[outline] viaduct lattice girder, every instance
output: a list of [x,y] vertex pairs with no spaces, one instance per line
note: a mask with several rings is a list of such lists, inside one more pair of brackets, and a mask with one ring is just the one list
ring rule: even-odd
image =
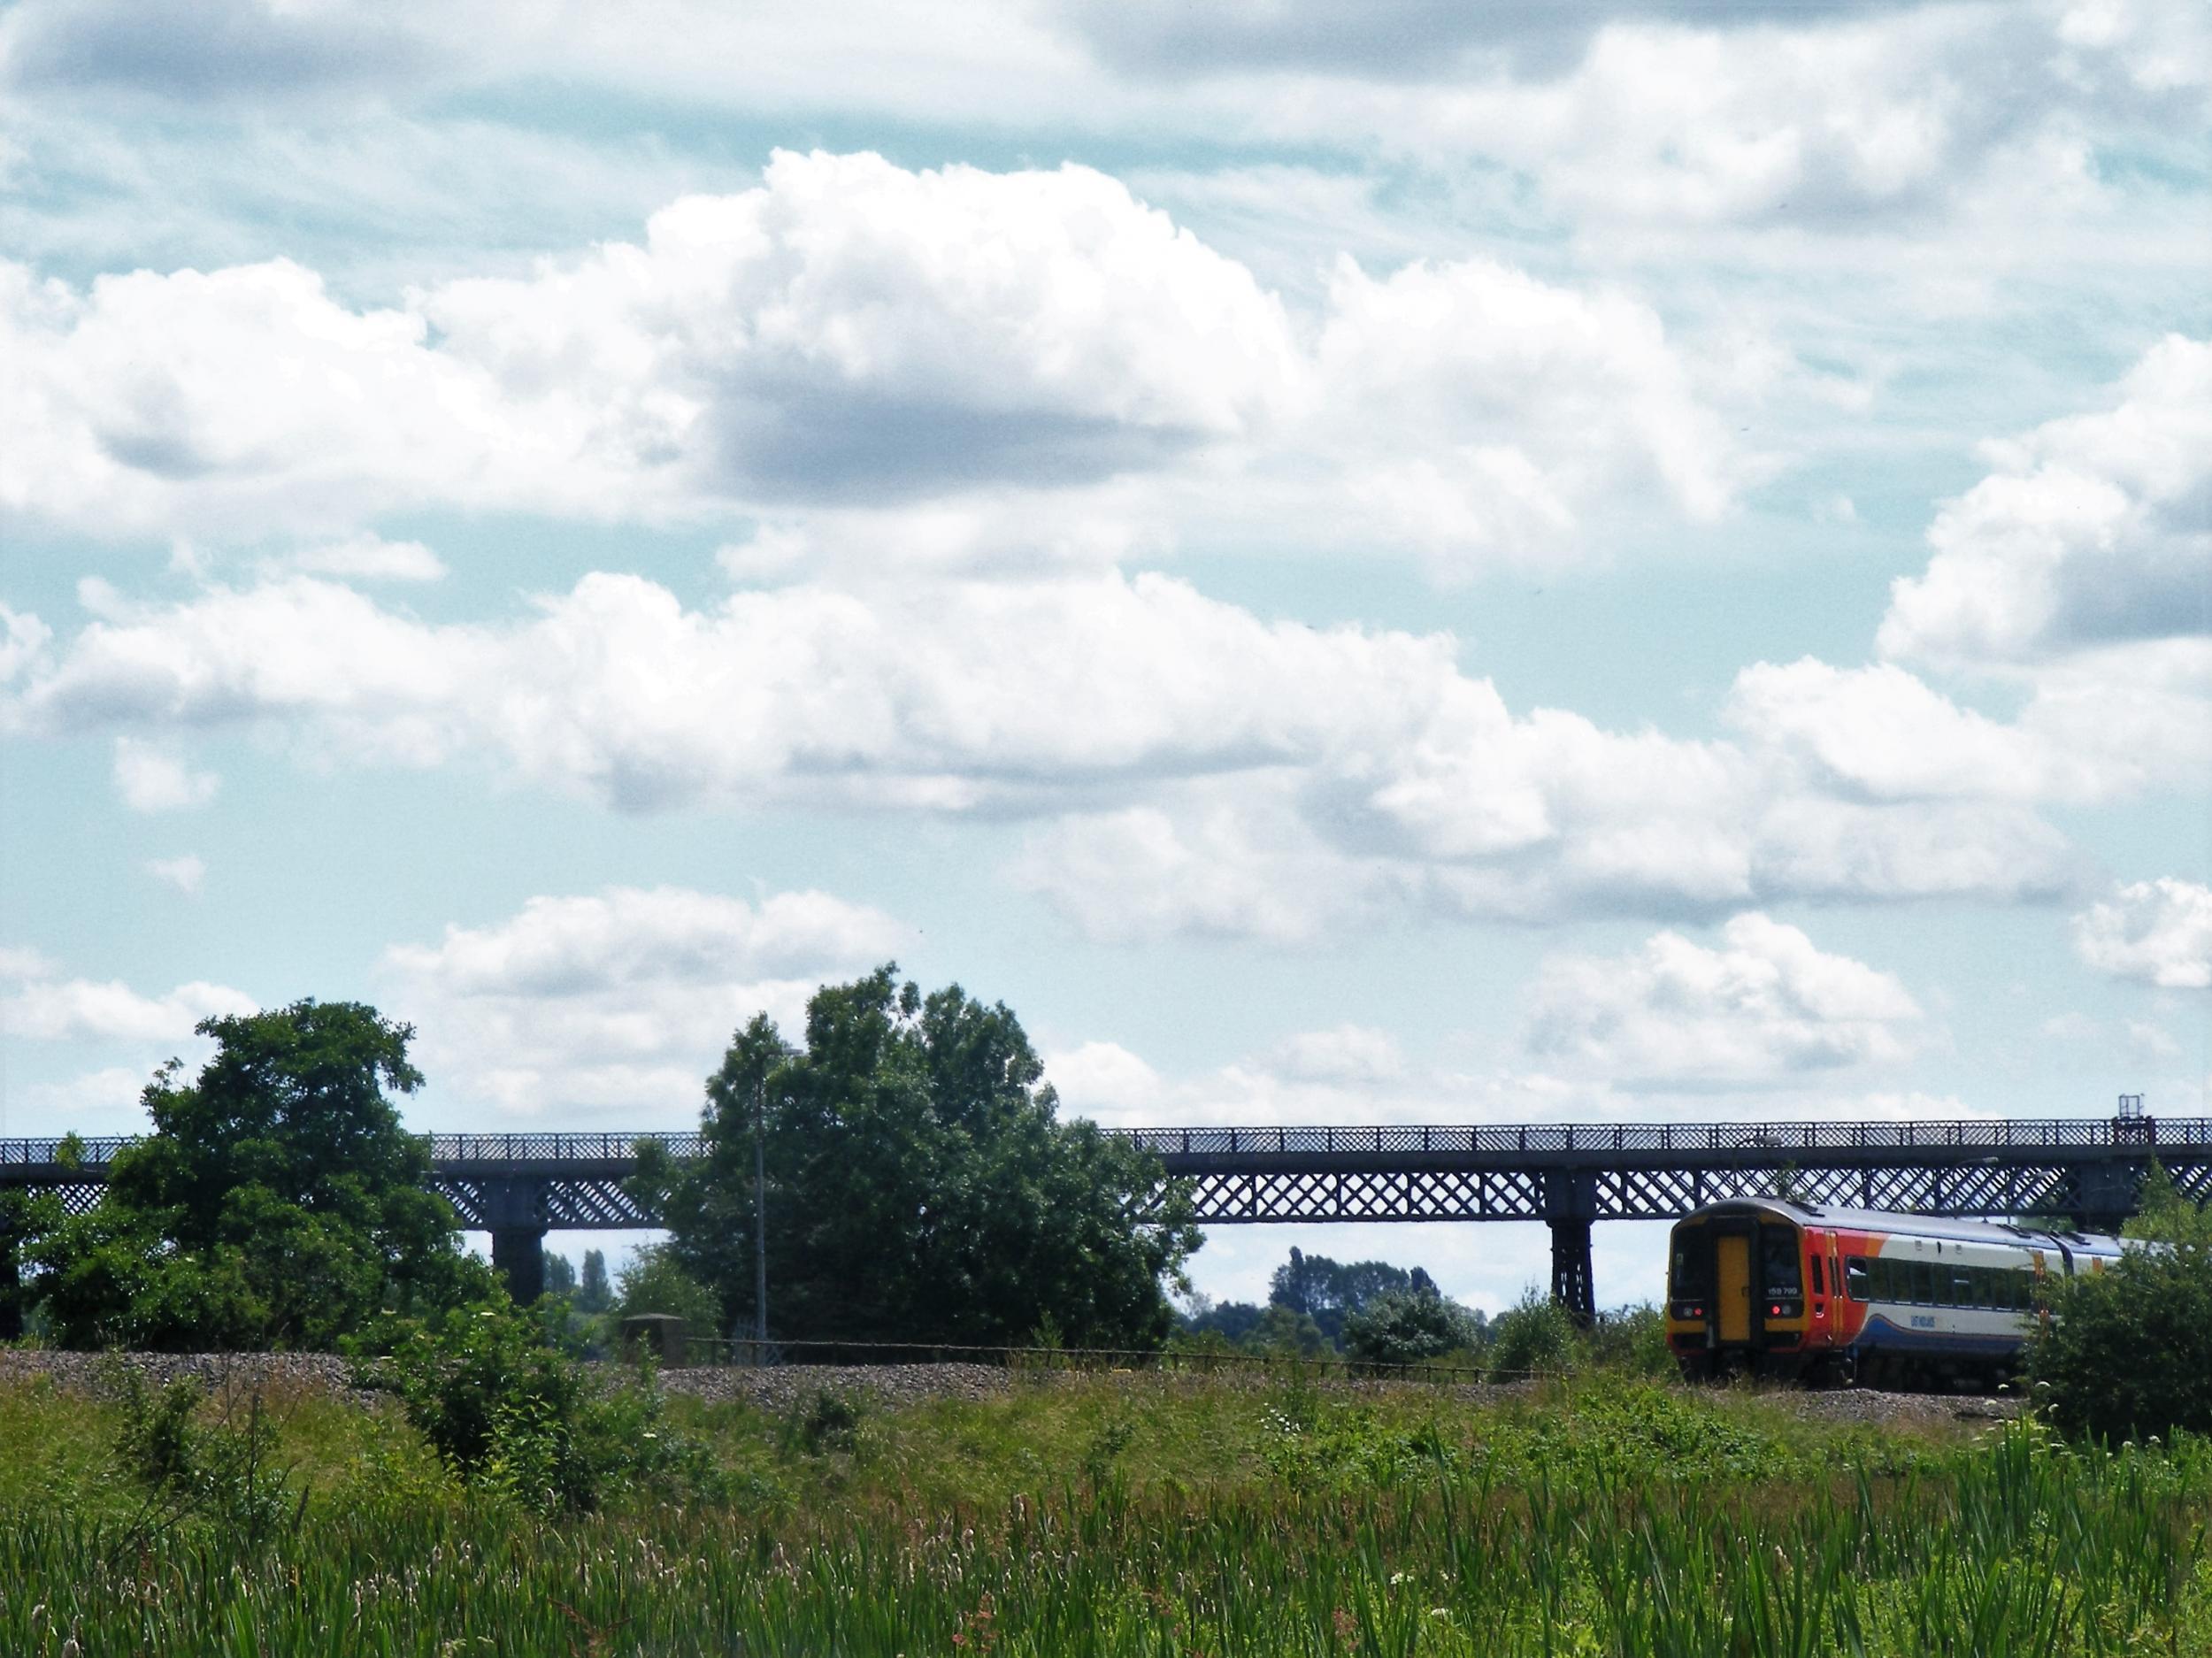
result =
[[[2185,1195],[2212,1200],[2212,1119],[2076,1118],[2027,1121],[1141,1129],[1116,1132],[1157,1155],[1170,1178],[1185,1181],[1201,1224],[1545,1221],[1553,1228],[1554,1293],[1583,1315],[1590,1312],[1589,1226],[1597,1220],[1674,1218],[1705,1203],[1735,1197],[1789,1195],[1807,1203],[1960,1216],[2069,1215],[2091,1224],[2113,1225],[2130,1212],[2150,1159],[2160,1161]],[[495,1255],[518,1291],[532,1293],[546,1231],[643,1228],[654,1221],[622,1186],[635,1171],[637,1140],[656,1140],[679,1162],[703,1153],[697,1132],[649,1134],[434,1134],[428,1137],[435,1178],[465,1227],[492,1233]],[[0,1140],[0,1186],[51,1188],[73,1213],[96,1203],[113,1156],[128,1140]]]
[[[2129,1213],[2142,1171],[2156,1157],[2186,1195],[2212,1199],[2212,1120],[2062,1119],[1970,1122],[1179,1129],[1117,1131],[1159,1156],[1169,1176],[1187,1181],[1197,1219],[1205,1224],[1669,1219],[1723,1198],[1790,1194],[1805,1202],[1970,1217],[2047,1213],[2103,1218]],[[436,1181],[468,1228],[625,1229],[654,1224],[622,1186],[635,1171],[638,1140],[657,1140],[679,1162],[702,1154],[699,1134],[434,1134],[428,1137]],[[0,1140],[0,1186],[51,1188],[74,1213],[96,1202],[123,1138],[80,1140],[73,1161],[58,1139]]]

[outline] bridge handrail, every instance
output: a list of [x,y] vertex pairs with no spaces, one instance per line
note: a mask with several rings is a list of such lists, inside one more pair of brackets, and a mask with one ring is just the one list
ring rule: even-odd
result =
[[[1974,1119],[1943,1122],[1793,1121],[1775,1123],[1475,1125],[1302,1126],[1206,1126],[1116,1129],[1105,1132],[1155,1153],[1179,1156],[1325,1154],[1515,1154],[1963,1149],[2002,1149],[2212,1147],[2212,1119],[2084,1118]],[[423,1136],[436,1164],[507,1165],[629,1163],[640,1140],[655,1140],[678,1160],[703,1155],[706,1138],[698,1131],[435,1132]],[[68,1148],[88,1174],[104,1171],[132,1136],[0,1138],[0,1166],[58,1168]]]
[[1149,1128],[1111,1131],[1153,1152],[1173,1155],[1431,1153],[1487,1154],[1592,1152],[1678,1152],[1956,1149],[2024,1149],[2145,1146],[2196,1147],[2212,1143],[2212,1119],[1973,1119],[1943,1122],[1790,1121],[1778,1123],[1481,1125]]

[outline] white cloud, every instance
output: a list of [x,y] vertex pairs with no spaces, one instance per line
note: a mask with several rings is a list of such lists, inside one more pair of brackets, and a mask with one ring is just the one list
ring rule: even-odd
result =
[[1524,1039],[1530,1052],[1545,1061],[1656,1087],[1770,1083],[1799,1072],[1901,1061],[1925,1040],[1922,1011],[1897,979],[1851,958],[1822,952],[1802,931],[1749,911],[1726,923],[1719,948],[1707,948],[1671,931],[1655,935],[1636,952],[1616,958],[1556,956],[1547,961],[1532,990]]
[[124,1066],[104,1067],[58,1082],[35,1083],[22,1089],[22,1101],[30,1108],[33,1121],[42,1126],[53,1120],[93,1116],[105,1120],[87,1126],[104,1131],[118,1118],[134,1114],[151,1072]]
[[35,616],[19,612],[0,603],[0,687],[5,686],[25,672],[38,660],[50,641],[50,630]]
[[197,981],[180,986],[163,997],[142,996],[120,980],[98,981],[62,978],[51,964],[30,951],[14,950],[0,961],[0,1032],[32,1040],[169,1043],[185,1040],[203,1017],[253,1013],[257,1005],[242,993],[223,986]]
[[795,1039],[807,998],[821,981],[855,977],[892,956],[911,935],[883,913],[815,892],[777,894],[757,903],[682,888],[612,888],[595,895],[534,897],[514,916],[483,928],[448,927],[437,945],[394,945],[382,958],[395,1007],[419,1027],[419,1057],[427,1074],[507,1116],[553,1122],[620,1115],[655,1127],[696,1113],[705,1080],[732,1032],[755,1012],[766,1010]]
[[2122,381],[2114,408],[2049,422],[2020,439],[1985,446],[1993,471],[1939,513],[1928,534],[1934,553],[1924,574],[1897,580],[1878,641],[1885,655],[1968,666],[2027,664],[2100,647],[2203,637],[2212,628],[2204,601],[2212,560],[2212,344],[2174,335],[2151,349]]
[[[450,506],[617,521],[768,514],[771,537],[874,541],[869,556],[979,563],[1121,557],[1165,517],[1218,534],[1411,549],[1448,577],[1492,564],[1581,558],[1601,533],[1661,513],[1709,523],[1765,464],[1740,453],[1719,408],[1744,390],[1680,351],[1651,307],[1619,290],[1586,292],[1483,258],[1413,263],[1376,276],[1342,257],[1312,309],[1294,315],[1248,271],[1094,170],[908,172],[875,156],[778,153],[750,191],[682,197],[651,216],[641,243],[611,242],[519,277],[470,277],[413,288],[396,307],[352,309],[313,271],[288,261],[100,277],[83,291],[0,264],[0,344],[15,365],[0,413],[23,439],[0,456],[0,510],[29,523],[111,535],[179,533],[216,542],[308,537],[292,569],[371,579],[435,580],[443,566],[419,543],[383,541],[359,526],[381,512]],[[1144,479],[1105,515],[1091,491]]]
[[151,813],[196,808],[211,801],[219,787],[219,779],[214,773],[194,771],[185,760],[155,744],[127,737],[117,738],[113,761],[113,780],[126,804],[134,811]]
[[2075,946],[2085,963],[2104,972],[2169,988],[2198,989],[2212,986],[2212,887],[2169,877],[2120,886],[2108,900],[2098,902],[2074,917]]
[[2145,779],[2140,759],[2110,743],[2075,745],[2050,729],[2043,705],[2032,706],[2024,719],[2010,724],[1967,710],[1893,664],[1843,671],[1808,657],[1788,665],[1756,664],[1738,674],[1725,712],[1731,722],[1759,741],[1798,755],[1833,785],[1873,799],[2093,800],[2112,797]]
[[1331,1029],[1297,1033],[1278,1046],[1277,1059],[1285,1073],[1299,1079],[1357,1085],[1394,1081],[1406,1074],[1407,1063],[1396,1040],[1390,1032],[1375,1027],[1347,1024]]
[[1378,280],[1345,257],[1336,264],[1317,357],[1322,393],[1310,444],[1312,471],[1358,515],[1365,534],[1409,544],[1444,575],[1463,575],[1487,562],[1576,557],[1587,544],[1593,516],[1617,514],[1622,503],[1663,502],[1691,522],[1711,522],[1729,506],[1744,468],[1720,419],[1700,393],[1651,309],[1620,294],[1585,295],[1482,258],[1440,265],[1417,262]]
[[154,878],[188,895],[196,894],[204,883],[206,869],[204,861],[196,856],[188,854],[173,858],[149,860],[144,867]]
[[373,534],[364,533],[302,549],[283,561],[293,568],[310,574],[427,583],[442,580],[448,572],[444,564],[428,547],[419,541],[390,541]]
[[99,278],[86,294],[0,265],[0,337],[12,360],[0,505],[19,515],[110,533],[174,527],[260,533],[275,525],[340,526],[388,506],[502,506],[599,518],[750,500],[893,499],[1008,479],[1062,484],[1159,464],[1199,445],[1248,432],[1297,391],[1302,370],[1282,308],[1252,277],[1094,170],[905,172],[876,157],[778,154],[752,191],[681,199],[652,216],[643,245],[616,243],[521,279],[477,277],[415,292],[403,308],[354,311],[332,299],[319,276],[291,263]]
[[1513,714],[1490,683],[1463,673],[1448,636],[1270,624],[1164,576],[1108,572],[1028,581],[874,581],[864,594],[826,581],[735,594],[701,611],[641,577],[594,574],[521,620],[480,626],[425,624],[348,587],[297,577],[143,608],[96,591],[96,615],[2,706],[17,728],[55,735],[122,724],[189,730],[229,722],[269,728],[305,755],[419,765],[473,761],[634,811],[775,800],[1051,817],[1019,863],[1022,879],[1102,936],[1144,937],[1185,930],[1294,940],[1399,905],[1537,921],[1574,910],[1701,915],[1791,896],[2048,895],[2072,878],[2064,841],[2008,795],[1881,799],[1849,765],[1809,766],[1789,721],[1748,719],[1749,744],[1612,733],[1559,710]]

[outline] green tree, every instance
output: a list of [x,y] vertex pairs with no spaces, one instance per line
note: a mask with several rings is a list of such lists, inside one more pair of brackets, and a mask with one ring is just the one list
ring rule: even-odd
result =
[[669,1245],[648,1245],[638,1249],[618,1274],[618,1290],[612,1306],[616,1319],[643,1314],[672,1314],[684,1319],[687,1336],[718,1338],[728,1333],[723,1329],[719,1301],[713,1291],[690,1274]]
[[613,1303],[603,1251],[586,1250],[572,1304],[579,1314],[594,1315],[606,1311]]
[[1018,1019],[1003,1004],[985,1006],[953,986],[926,997],[888,966],[851,984],[823,987],[810,1002],[804,1048],[792,1052],[764,1017],[740,1030],[707,1090],[704,1158],[680,1170],[658,1155],[646,1155],[639,1189],[659,1204],[678,1263],[718,1293],[723,1316],[746,1329],[754,1319],[755,1136],[765,1152],[771,1333],[782,1338],[1019,1345],[1050,1318],[1070,1346],[1153,1346],[1172,1322],[1162,1282],[1180,1283],[1180,1265],[1199,1241],[1181,1193],[1166,1187],[1157,1160],[1083,1122],[1059,1122],[1056,1098]]
[[572,1300],[578,1286],[577,1268],[565,1254],[545,1249],[542,1253],[542,1276],[544,1293],[564,1300]]
[[38,1297],[37,1282],[25,1283],[22,1267],[35,1257],[35,1242],[62,1224],[65,1217],[59,1199],[49,1191],[0,1190],[0,1340],[12,1340],[24,1334]]
[[387,1092],[411,1093],[423,1080],[406,1055],[412,1032],[362,1004],[304,1002],[277,1010],[204,1020],[196,1029],[217,1042],[217,1054],[189,1085],[174,1060],[161,1069],[142,1095],[153,1132],[117,1156],[102,1203],[49,1232],[35,1247],[40,1291],[56,1335],[68,1346],[181,1349],[326,1348],[365,1328],[382,1312],[451,1306],[490,1292],[490,1270],[462,1252],[451,1208],[432,1189],[426,1147],[404,1131]]
[[2212,1434],[2212,1213],[2181,1196],[2160,1166],[2154,1164],[2126,1233],[2138,1244],[2103,1269],[2049,1285],[2049,1313],[2032,1348],[2031,1362],[2041,1402],[2057,1425],[2070,1433],[2111,1440],[2170,1435],[2177,1429]]
[[1449,1353],[1478,1346],[1482,1330],[1467,1310],[1431,1288],[1425,1290],[1387,1291],[1369,1298],[1344,1321],[1342,1340],[1348,1355],[1369,1363],[1401,1365],[1432,1362]]
[[1340,1263],[1327,1256],[1306,1255],[1294,1246],[1286,1263],[1271,1276],[1270,1302],[1310,1316],[1333,1344],[1341,1341],[1348,1318],[1379,1295],[1436,1293],[1433,1281],[1423,1268],[1403,1269],[1381,1261]]
[[1579,1333],[1570,1312],[1532,1286],[1516,1305],[1488,1322],[1489,1361],[1493,1379],[1511,1381],[1534,1372],[1557,1371],[1570,1367],[1577,1355]]

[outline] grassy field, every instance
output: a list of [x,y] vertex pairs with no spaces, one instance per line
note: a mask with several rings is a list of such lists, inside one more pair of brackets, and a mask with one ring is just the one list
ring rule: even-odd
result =
[[0,1383],[0,1654],[2212,1654],[2212,1446],[2070,1450],[2030,1424],[1878,1428],[1809,1421],[1788,1401],[1597,1378],[1482,1405],[1411,1388],[1357,1395],[1284,1382],[1253,1386],[1114,1377],[1049,1378],[986,1401],[935,1401],[890,1412],[818,1401],[783,1415],[672,1400],[668,1428],[703,1444],[712,1469],[704,1488],[630,1493],[599,1514],[550,1520],[456,1484],[403,1422],[320,1393],[273,1394],[267,1540],[250,1544],[204,1514],[154,1509],[118,1451],[119,1412],[41,1384]]

